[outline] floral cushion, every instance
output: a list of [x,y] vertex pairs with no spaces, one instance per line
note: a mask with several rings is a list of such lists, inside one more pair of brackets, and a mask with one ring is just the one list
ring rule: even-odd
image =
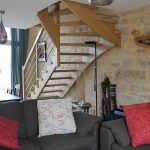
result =
[[72,104],[71,102],[67,100],[57,99],[52,99],[50,100],[38,100],[37,105],[38,111],[39,129],[39,137],[44,136],[58,134],[63,134],[72,133],[76,132],[76,127],[72,111]]

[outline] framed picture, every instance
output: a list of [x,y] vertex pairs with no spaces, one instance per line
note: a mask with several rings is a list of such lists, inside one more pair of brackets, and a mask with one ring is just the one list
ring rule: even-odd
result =
[[46,46],[46,42],[44,41],[37,43],[38,57],[38,61],[41,62],[46,62],[47,61],[47,57]]

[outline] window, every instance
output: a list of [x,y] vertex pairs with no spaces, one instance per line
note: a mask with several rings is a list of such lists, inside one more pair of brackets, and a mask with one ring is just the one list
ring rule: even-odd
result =
[[10,28],[6,28],[6,30],[8,37],[8,42],[5,44],[1,44],[0,47],[0,91],[6,91],[8,87],[9,89],[11,86],[11,37]]

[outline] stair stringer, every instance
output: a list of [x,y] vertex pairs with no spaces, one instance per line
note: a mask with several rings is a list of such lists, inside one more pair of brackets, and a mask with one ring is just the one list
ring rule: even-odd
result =
[[121,45],[121,38],[120,33],[116,33],[116,28],[115,30],[116,24],[117,23],[106,21],[104,21],[96,20],[96,15],[95,11],[98,10],[98,7],[90,6],[89,5],[76,2],[72,1],[64,0],[63,1],[67,6],[70,10],[79,16],[81,20],[82,21],[87,25],[94,31],[102,37],[110,41],[116,45]]

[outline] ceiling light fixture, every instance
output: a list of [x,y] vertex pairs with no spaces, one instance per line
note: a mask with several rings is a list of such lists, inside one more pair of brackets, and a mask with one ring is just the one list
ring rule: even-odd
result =
[[5,12],[4,10],[0,10],[1,17],[0,26],[0,44],[5,44],[7,41],[7,33],[4,27],[3,23],[2,16]]
[[90,4],[95,5],[103,6],[108,5],[109,5],[114,1],[112,0],[88,0]]

